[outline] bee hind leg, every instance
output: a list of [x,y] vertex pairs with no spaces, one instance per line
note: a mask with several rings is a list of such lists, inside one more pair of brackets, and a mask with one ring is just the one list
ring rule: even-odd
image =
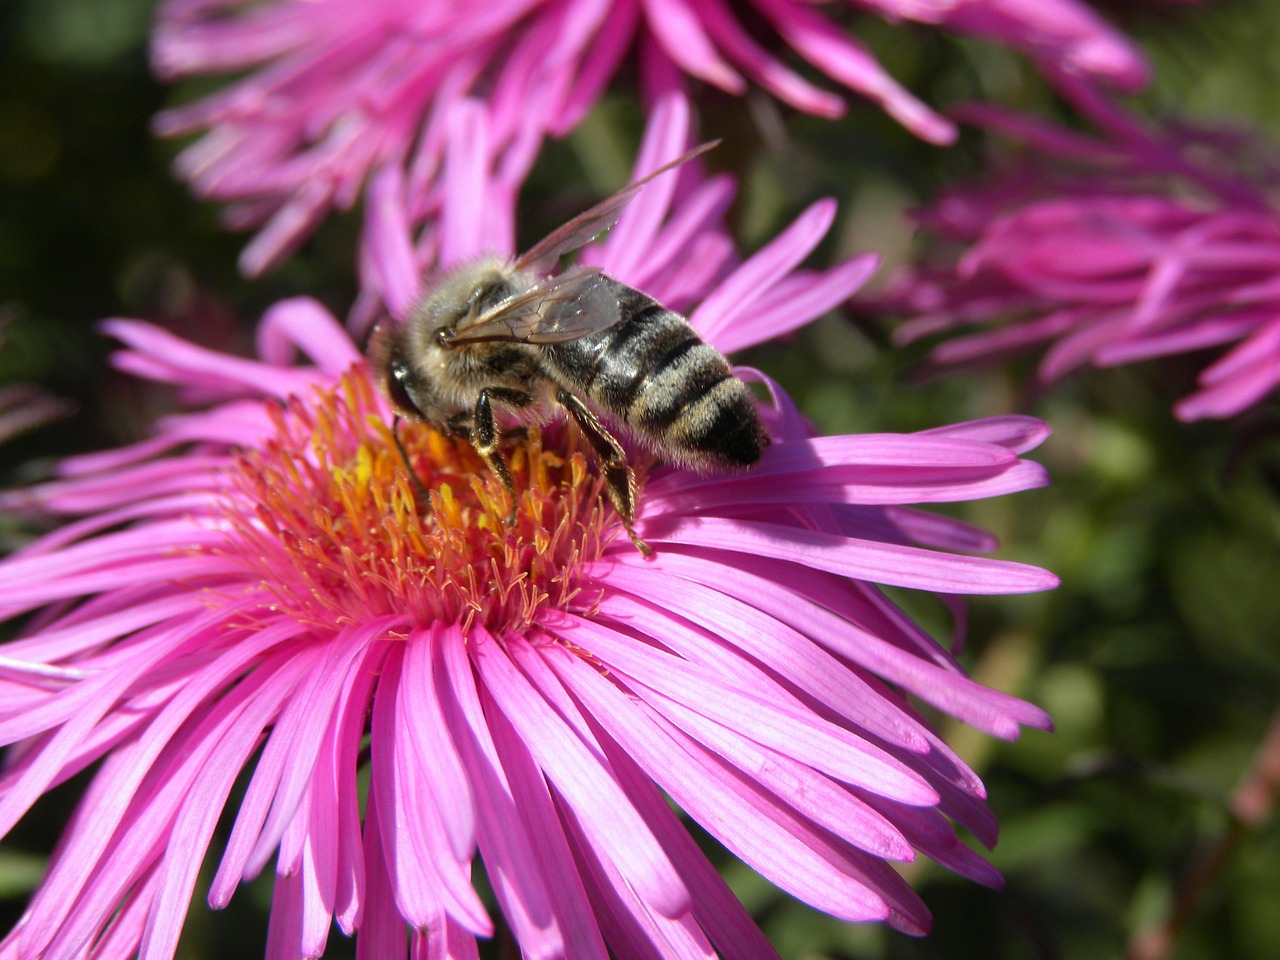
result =
[[636,487],[634,474],[627,463],[625,453],[617,439],[613,437],[590,409],[575,395],[561,389],[557,392],[557,401],[572,417],[590,442],[600,461],[609,498],[620,518],[631,541],[644,557],[652,555],[653,549],[635,533],[633,526],[636,500]]
[[493,412],[493,400],[517,408],[528,406],[534,400],[528,393],[504,388],[486,388],[481,390],[472,415],[472,423],[469,429],[459,417],[450,418],[449,428],[457,433],[465,429],[467,437],[480,457],[503,484],[511,500],[511,510],[505,521],[508,526],[514,525],[517,515],[518,503],[511,474],[499,444],[504,434],[498,429]]

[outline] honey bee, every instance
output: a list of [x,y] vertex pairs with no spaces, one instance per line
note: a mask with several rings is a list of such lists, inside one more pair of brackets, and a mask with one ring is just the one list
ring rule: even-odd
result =
[[512,262],[491,258],[457,267],[439,280],[401,326],[378,325],[367,351],[381,388],[401,416],[427,423],[470,442],[516,503],[511,475],[499,444],[504,437],[494,407],[510,412],[518,421],[543,422],[560,409],[576,423],[598,458],[608,496],[634,544],[645,555],[652,551],[633,531],[637,503],[636,482],[624,449],[605,423],[622,428],[663,460],[700,471],[746,469],[757,463],[769,442],[750,392],[718,351],[702,341],[684,317],[591,266],[577,266],[552,274],[561,257],[587,243],[615,224],[625,206],[645,184],[716,145],[714,141],[688,152],[567,222]]

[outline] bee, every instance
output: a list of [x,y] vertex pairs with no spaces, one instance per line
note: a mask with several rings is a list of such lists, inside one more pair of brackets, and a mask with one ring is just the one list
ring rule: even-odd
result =
[[494,410],[504,410],[521,422],[543,422],[562,410],[582,432],[597,457],[608,496],[633,543],[645,555],[652,551],[633,530],[637,504],[636,480],[623,447],[610,428],[619,428],[664,460],[700,471],[743,470],[757,463],[769,442],[748,387],[734,375],[725,356],[701,340],[684,317],[594,267],[577,266],[552,274],[560,259],[614,225],[626,205],[645,184],[715,146],[714,141],[688,152],[567,222],[513,261],[490,258],[456,267],[435,284],[401,326],[378,325],[367,350],[381,389],[402,417],[423,421],[469,442],[517,503],[511,476],[499,443],[505,436]]

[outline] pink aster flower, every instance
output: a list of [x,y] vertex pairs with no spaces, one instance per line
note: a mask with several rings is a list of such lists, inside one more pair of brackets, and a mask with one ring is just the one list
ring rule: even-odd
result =
[[[519,185],[544,135],[561,135],[574,128],[633,51],[650,98],[689,77],[737,95],[755,83],[798,110],[834,118],[846,109],[843,97],[806,79],[794,67],[799,62],[881,107],[918,135],[941,144],[954,139],[954,127],[902,88],[847,29],[837,24],[840,7],[827,12],[804,0],[751,0],[748,18],[722,0],[490,0],[483,4],[425,0],[281,0],[250,4],[240,0],[165,0],[157,14],[153,60],[165,79],[234,73],[242,75],[223,90],[160,114],[156,127],[164,136],[205,132],[177,158],[177,172],[202,197],[228,203],[228,226],[259,231],[240,261],[245,272],[259,274],[293,251],[330,210],[351,208],[371,174],[386,166],[402,170],[418,207],[428,208],[444,150],[453,134],[450,107],[465,96],[484,98],[494,132],[488,148],[508,179]],[[896,21],[911,21],[978,37],[1022,51],[1052,70],[1101,79],[1130,90],[1145,82],[1146,65],[1132,45],[1076,0],[854,0],[847,6]]]
[[1280,211],[1274,200],[1279,183],[1275,154],[1259,153],[1257,141],[1228,131],[1172,127],[1153,133],[1100,100],[1076,97],[1103,133],[1094,137],[987,108],[971,108],[966,116],[1025,141],[1037,155],[987,182],[951,189],[918,216],[923,226],[946,242],[941,256],[896,277],[886,296],[867,301],[871,307],[908,316],[896,333],[900,342],[974,326],[982,329],[946,338],[930,354],[936,367],[984,364],[1027,350],[1045,348],[1038,377],[1048,383],[1086,364],[1104,367],[1234,345],[1200,372],[1198,390],[1174,405],[1180,420],[1233,416],[1271,393],[1280,382]]
[[[575,432],[554,422],[511,451],[519,511],[508,527],[506,496],[469,445],[417,423],[401,423],[397,442],[367,366],[339,323],[312,300],[281,302],[262,318],[256,360],[213,353],[136,320],[109,321],[122,370],[177,387],[185,406],[140,444],[66,461],[53,481],[0,495],[0,509],[68,520],[0,565],[0,617],[28,619],[0,653],[0,742],[14,745],[0,784],[0,834],[9,831],[44,792],[97,762],[98,769],[25,915],[0,947],[0,956],[172,957],[203,859],[217,860],[207,899],[216,908],[275,860],[267,957],[321,956],[332,925],[358,937],[357,957],[472,956],[497,923],[471,882],[480,868],[523,956],[775,956],[687,832],[668,797],[748,865],[812,906],[846,920],[880,920],[911,934],[928,929],[928,911],[890,864],[924,856],[986,885],[999,876],[953,832],[956,822],[990,845],[997,830],[978,779],[920,717],[914,699],[1002,738],[1049,721],[1039,709],[970,681],[951,657],[883,593],[881,584],[954,596],[1052,588],[1054,577],[1034,567],[974,555],[995,547],[988,534],[919,506],[1005,494],[1045,483],[1043,468],[1019,457],[1046,436],[1041,422],[1012,416],[914,433],[815,438],[783,393],[761,376],[773,399],[761,412],[774,442],[750,474],[699,476],[634,455],[642,486],[637,530],[656,550],[647,560],[629,543]],[[652,279],[651,291],[701,291],[690,321],[722,350],[747,345],[797,325],[850,295],[870,269],[863,259],[815,275],[794,270],[831,220],[823,204],[705,290],[697,193],[676,211],[657,180],[591,257],[615,274]],[[215,827],[240,776],[248,778],[228,839],[213,851]],[[640,168],[680,152],[652,145]]]

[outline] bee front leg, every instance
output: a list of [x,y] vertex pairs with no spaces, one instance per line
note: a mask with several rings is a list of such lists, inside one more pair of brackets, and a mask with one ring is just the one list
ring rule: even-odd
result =
[[391,431],[394,442],[405,467],[412,486],[423,510],[428,510],[430,506],[430,497],[421,479],[415,471],[399,435],[398,429],[402,418],[400,414],[396,414],[393,419]]
[[[485,388],[480,391],[472,417],[469,439],[476,451],[488,467],[501,480],[511,499],[512,509],[505,522],[509,527],[516,522],[518,503],[511,474],[499,446],[502,435],[498,428],[494,417],[492,404],[494,400],[516,408],[528,406],[534,401],[530,395],[520,391],[503,388]],[[455,417],[449,421],[451,429],[457,429],[461,422],[454,424],[459,419]]]
[[608,495],[618,514],[631,541],[643,555],[650,556],[653,552],[651,547],[635,533],[632,525],[635,516],[636,486],[634,474],[627,463],[625,453],[617,439],[613,437],[590,409],[575,395],[561,389],[557,392],[557,402],[568,411],[590,442],[600,460]]

